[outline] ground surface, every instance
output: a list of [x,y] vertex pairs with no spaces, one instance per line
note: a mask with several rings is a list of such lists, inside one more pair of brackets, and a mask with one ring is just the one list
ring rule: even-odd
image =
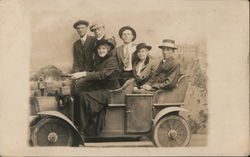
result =
[[[154,147],[153,143],[151,141],[145,140],[143,141],[136,141],[114,142],[102,142],[104,141],[98,142],[86,142],[85,145],[87,147]],[[207,141],[207,135],[205,134],[193,134],[190,142],[188,146],[189,147],[203,147],[207,145],[206,143]]]

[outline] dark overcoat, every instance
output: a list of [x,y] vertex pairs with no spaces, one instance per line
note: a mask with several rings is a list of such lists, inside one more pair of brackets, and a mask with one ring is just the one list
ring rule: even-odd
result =
[[166,60],[164,63],[163,59],[159,64],[156,70],[151,78],[146,84],[148,84],[155,88],[160,89],[169,89],[174,88],[177,82],[180,75],[180,64],[172,57],[171,57],[167,59]]
[[93,57],[94,49],[96,41],[96,38],[92,36],[87,36],[86,40],[83,45],[80,39],[75,42],[73,46],[73,73],[77,72],[86,71],[92,71],[93,69]]
[[[111,53],[103,58],[96,58],[93,72],[87,72],[86,76],[80,80],[82,84],[78,86],[78,93],[80,97],[80,109],[79,107],[80,113],[80,129],[85,131],[84,132],[89,135],[96,135],[100,131],[101,127],[98,127],[99,123],[99,115],[100,113],[108,103],[109,99],[109,90],[114,89],[121,88],[117,78],[118,71],[118,67],[116,58],[111,55]],[[102,117],[101,119],[103,119],[103,115]]]

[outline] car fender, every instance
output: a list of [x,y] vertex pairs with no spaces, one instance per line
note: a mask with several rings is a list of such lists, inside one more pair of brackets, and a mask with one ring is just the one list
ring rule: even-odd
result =
[[153,126],[155,126],[158,121],[164,116],[172,112],[179,111],[189,112],[189,111],[183,108],[179,107],[168,107],[162,110],[157,114],[153,120]]
[[61,119],[67,122],[76,132],[79,136],[81,138],[79,138],[81,143],[84,143],[84,139],[83,138],[76,127],[70,119],[63,114],[57,111],[42,111],[44,112],[39,112],[36,114],[41,115],[53,116]]

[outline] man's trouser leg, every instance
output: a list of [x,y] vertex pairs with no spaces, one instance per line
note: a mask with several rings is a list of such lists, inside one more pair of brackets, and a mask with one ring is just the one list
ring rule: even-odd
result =
[[88,88],[88,84],[85,78],[82,78],[76,81],[74,79],[72,82],[71,90],[72,88],[72,93],[74,101],[74,123],[78,128],[80,125],[80,117],[81,115],[79,114],[82,114],[81,111],[80,107],[81,103],[81,99],[82,95],[81,92]]

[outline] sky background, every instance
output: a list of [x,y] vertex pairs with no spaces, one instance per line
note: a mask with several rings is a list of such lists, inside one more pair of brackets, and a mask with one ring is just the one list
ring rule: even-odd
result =
[[[197,9],[193,10],[192,3],[184,3],[182,7],[179,6],[180,3],[172,3],[168,1],[149,1],[113,1],[109,0],[105,1],[75,1],[61,1],[63,0],[49,1],[33,1],[27,4],[30,12],[31,43],[31,73],[33,73],[42,67],[48,65],[54,65],[66,72],[72,67],[72,47],[74,42],[79,38],[75,30],[72,26],[74,22],[81,19],[89,21],[91,23],[95,21],[102,21],[106,26],[106,32],[111,35],[115,36],[118,45],[122,45],[122,41],[119,37],[118,32],[121,27],[128,25],[134,28],[137,32],[137,36],[135,43],[145,42],[153,47],[150,53],[155,57],[161,56],[161,52],[158,46],[162,41],[164,39],[174,39],[177,44],[192,44],[206,37],[206,10],[198,9],[202,4],[196,3]],[[89,35],[93,35],[90,31]]]

